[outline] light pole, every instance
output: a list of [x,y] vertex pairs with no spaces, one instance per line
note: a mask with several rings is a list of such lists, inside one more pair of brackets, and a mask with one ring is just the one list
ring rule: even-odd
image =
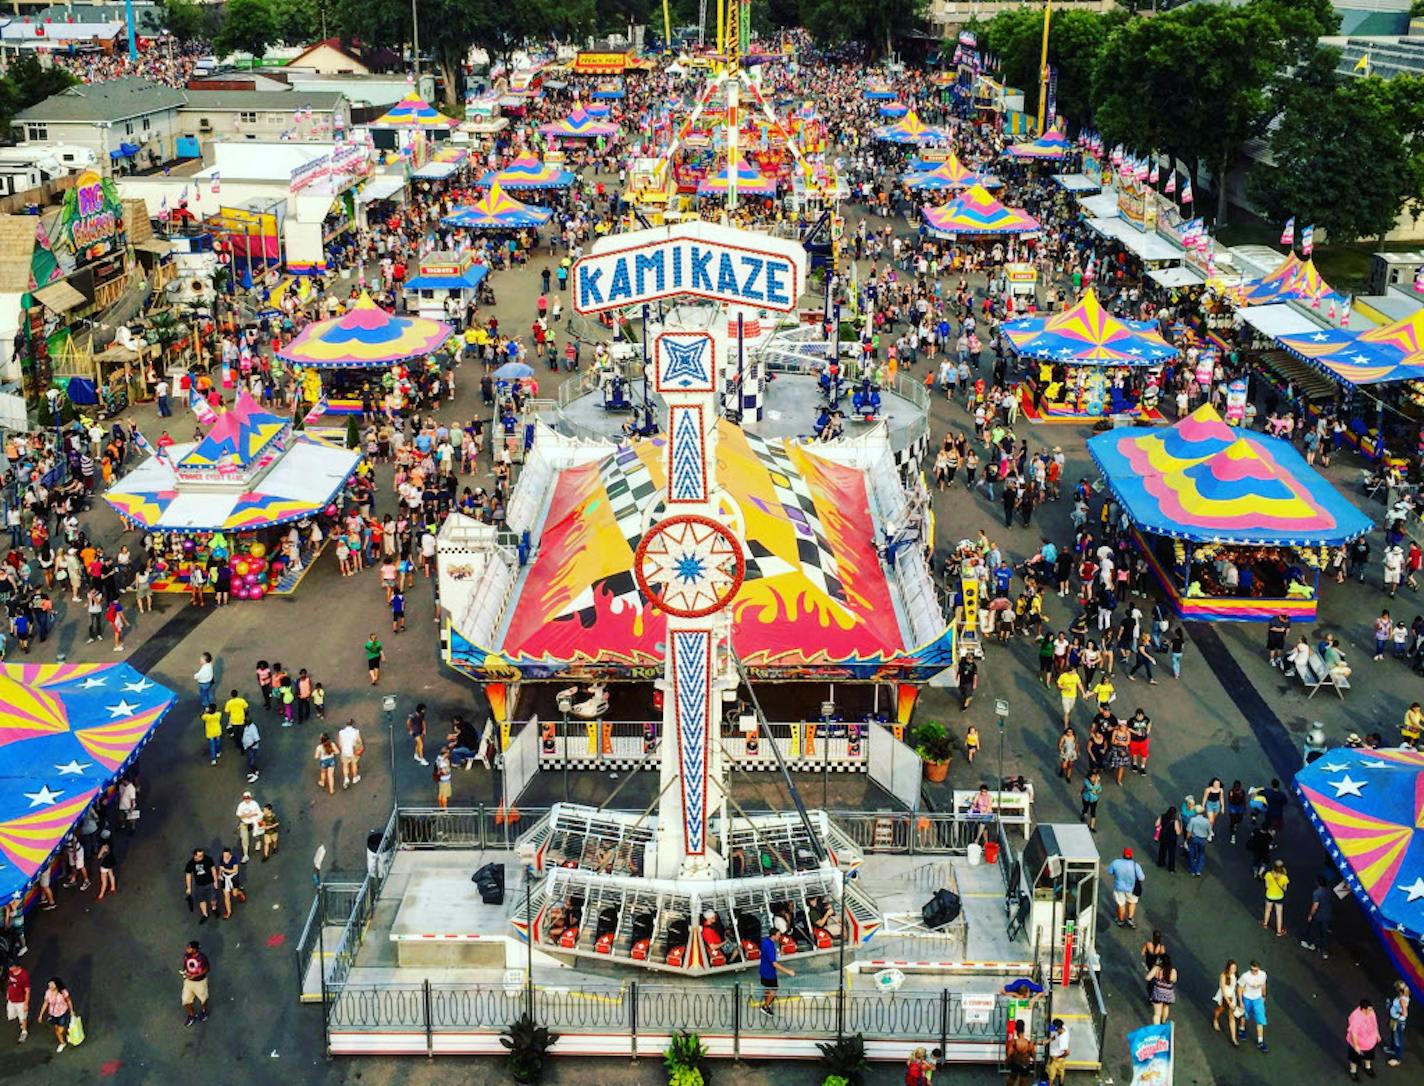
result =
[[534,869],[526,864],[524,872],[524,886],[527,958],[526,971],[526,1011],[532,1023],[534,1016],[534,989],[532,975],[532,967],[533,923],[531,899],[531,883]]
[[393,795],[393,807],[398,808],[399,804],[396,747],[396,740],[394,730],[394,712],[396,704],[396,698],[392,695],[386,695],[383,699],[383,708],[388,734],[391,780]]
[[562,726],[558,741],[561,746],[561,751],[563,766],[564,800],[567,804],[570,799],[570,791],[568,747],[569,714],[572,707],[572,697],[561,693],[557,701],[557,706],[562,715]]
[[329,1055],[328,1043],[329,1029],[329,1013],[326,982],[326,963],[324,947],[325,908],[322,874],[326,850],[324,845],[319,845],[313,857],[313,879],[316,887],[317,901],[316,915],[318,935],[318,972],[319,976],[323,1031],[322,1044],[323,1051]]
[[996,699],[995,706],[995,712],[999,733],[999,753],[998,784],[996,788],[996,810],[1002,809],[1002,789],[1004,777],[1004,764],[1006,727],[1009,710],[1008,702],[1003,699]]

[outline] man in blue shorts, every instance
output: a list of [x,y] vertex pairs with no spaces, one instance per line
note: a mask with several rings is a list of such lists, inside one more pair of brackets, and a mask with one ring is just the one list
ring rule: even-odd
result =
[[769,1017],[775,1016],[772,1007],[778,987],[778,973],[794,977],[794,971],[778,962],[778,938],[787,930],[786,920],[779,916],[773,918],[774,934],[764,934],[760,942],[759,975],[764,991],[764,998],[760,1010]]

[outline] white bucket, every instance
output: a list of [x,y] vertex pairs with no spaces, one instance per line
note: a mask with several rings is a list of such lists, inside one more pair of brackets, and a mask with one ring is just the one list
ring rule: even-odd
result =
[[972,866],[979,866],[982,862],[982,846],[977,843],[970,843],[967,848],[967,855],[968,863]]

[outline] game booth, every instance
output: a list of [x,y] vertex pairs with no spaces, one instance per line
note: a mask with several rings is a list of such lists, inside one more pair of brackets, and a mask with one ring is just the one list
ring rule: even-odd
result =
[[311,564],[286,543],[284,525],[337,515],[342,490],[361,462],[361,452],[322,443],[294,430],[290,419],[265,412],[249,394],[243,391],[231,408],[216,416],[199,442],[167,445],[122,477],[103,497],[128,525],[157,535],[159,543],[153,586],[156,591],[187,591],[190,570],[197,563],[209,569],[225,563],[231,569],[232,598],[246,600],[293,592]]
[[440,220],[443,225],[474,232],[514,232],[537,229],[547,223],[553,214],[552,209],[524,203],[507,194],[500,183],[496,181],[490,184],[483,195],[470,204],[458,206]]
[[1183,420],[1166,429],[1122,428],[1092,436],[1086,445],[1113,496],[1132,523],[1134,539],[1178,615],[1194,621],[1267,621],[1283,612],[1299,623],[1316,619],[1321,573],[1330,551],[1370,531],[1371,521],[1304,460],[1289,441],[1229,427],[1210,405],[1204,405]]
[[322,406],[327,415],[360,415],[367,403],[377,408],[384,402],[403,409],[408,380],[406,367],[432,355],[453,335],[451,325],[423,317],[398,316],[381,308],[364,291],[344,314],[309,324],[290,342],[275,353],[288,364],[303,367],[303,399]]
[[570,188],[576,180],[575,174],[555,164],[543,160],[530,152],[516,157],[500,169],[485,173],[479,183],[483,189],[497,184],[508,190],[557,190]]
[[880,141],[899,145],[919,146],[949,141],[950,134],[944,129],[927,125],[921,120],[916,112],[912,110],[894,124],[875,129],[875,137]]
[[[0,731],[0,866],[0,901],[27,908],[38,893],[39,876],[54,862],[61,847],[91,805],[106,798],[116,783],[130,768],[177,699],[173,691],[149,679],[129,664],[5,664],[0,664],[0,700],[5,725]],[[8,933],[0,930],[6,961],[11,960]]]
[[1161,367],[1178,353],[1161,335],[1155,322],[1118,318],[1102,307],[1095,292],[1089,288],[1077,304],[1062,312],[1007,321],[1000,327],[1010,353],[1037,367],[1020,386],[1021,411],[1032,422],[1074,423],[1095,422],[1114,415],[1161,421],[1157,405]]
[[[1408,984],[1415,998],[1424,999],[1424,836],[1419,833],[1420,797],[1424,784],[1424,754],[1414,750],[1337,747],[1325,751],[1297,772],[1292,785],[1304,811],[1344,883],[1364,911],[1371,928],[1378,937],[1400,978]],[[1384,991],[1388,985],[1378,979],[1375,986]]]

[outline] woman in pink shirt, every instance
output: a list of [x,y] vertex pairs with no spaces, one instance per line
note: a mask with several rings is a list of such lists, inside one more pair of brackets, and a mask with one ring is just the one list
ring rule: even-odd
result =
[[1367,1074],[1374,1078],[1373,1061],[1380,1038],[1378,1021],[1370,999],[1362,999],[1348,1017],[1346,1038],[1348,1049],[1347,1057],[1350,1077],[1355,1082],[1359,1081],[1359,1064],[1362,1063]]
[[53,1027],[57,1043],[56,1053],[63,1052],[68,1042],[68,1032],[74,1012],[72,1001],[64,983],[59,977],[51,977],[48,982],[42,997],[45,1021]]

